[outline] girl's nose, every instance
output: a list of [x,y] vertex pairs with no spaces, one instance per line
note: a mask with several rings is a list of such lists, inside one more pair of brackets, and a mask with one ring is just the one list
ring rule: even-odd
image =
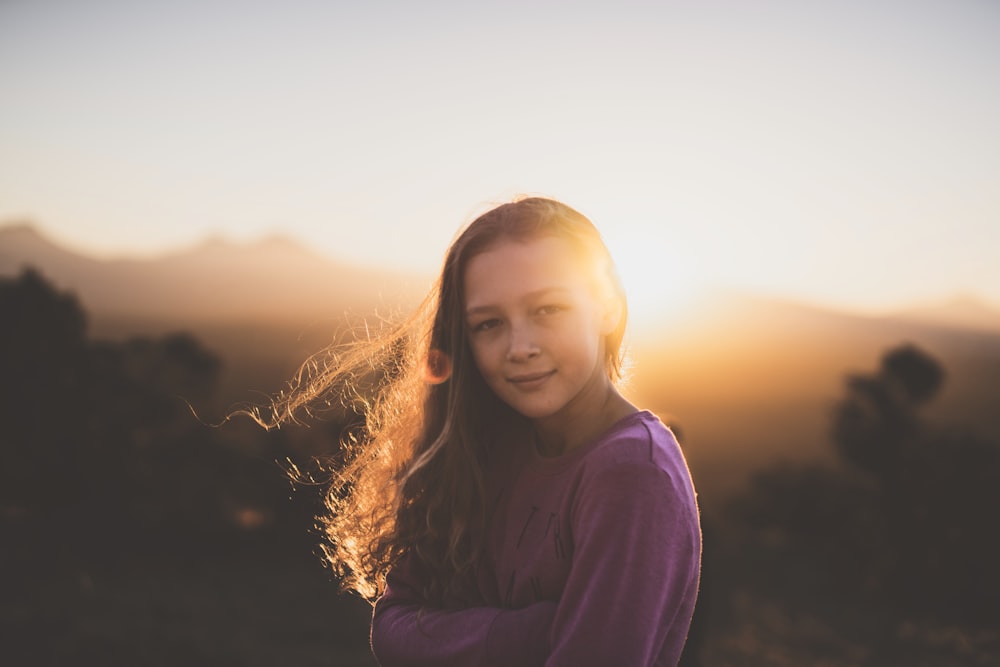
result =
[[511,330],[510,340],[508,350],[507,357],[509,361],[526,361],[538,355],[540,351],[529,326],[513,326]]

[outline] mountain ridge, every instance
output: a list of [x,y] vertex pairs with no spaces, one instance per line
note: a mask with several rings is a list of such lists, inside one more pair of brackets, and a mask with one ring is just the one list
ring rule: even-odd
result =
[[[36,223],[19,221],[0,226],[0,275],[13,275],[32,265],[64,289],[76,291],[86,306],[97,314],[106,313],[205,319],[310,318],[327,306],[364,311],[376,302],[388,306],[413,305],[432,282],[431,276],[360,265],[325,257],[290,236],[277,233],[242,243],[216,236],[148,258],[133,257],[99,258],[68,248],[49,237]],[[706,298],[678,315],[681,322],[660,323],[659,328],[685,330],[685,320],[699,331],[715,321],[743,317],[743,325],[751,332],[760,324],[769,329],[766,313],[782,313],[783,320],[795,312],[800,322],[834,319],[882,320],[1000,332],[1000,308],[971,293],[903,307],[885,314],[873,315],[801,300],[723,288],[707,293]],[[214,289],[217,293],[209,304],[204,297]]]
[[320,312],[340,313],[345,310],[363,312],[380,303],[390,307],[414,301],[416,285],[430,282],[421,276],[397,271],[373,269],[329,260],[288,237],[274,236],[243,244],[217,238],[148,259],[130,258],[98,259],[67,249],[30,224],[22,223],[0,227],[0,275],[15,275],[32,266],[60,288],[75,291],[85,308],[96,317],[112,314],[189,321],[312,319]]
[[[635,366],[625,391],[639,404],[671,420],[683,434],[685,452],[708,498],[742,484],[748,474],[776,459],[830,460],[829,412],[851,374],[876,372],[884,351],[905,343],[913,343],[941,362],[949,374],[944,390],[928,411],[931,417],[1000,437],[1000,415],[995,408],[1000,375],[1000,314],[981,301],[960,297],[955,312],[931,316],[917,308],[881,316],[852,313],[806,302],[725,289],[710,293],[687,313],[678,313],[654,327],[635,328],[629,339]],[[351,266],[328,260],[291,239],[271,238],[239,245],[219,238],[151,259],[98,260],[63,248],[29,225],[0,227],[0,275],[16,275],[29,263],[61,290],[75,291],[90,319],[93,336],[115,339],[187,329],[223,358],[225,370],[219,392],[222,401],[256,401],[279,390],[305,359],[343,333],[348,313],[366,317],[380,305],[402,311],[416,304],[431,284],[430,277]],[[983,321],[966,327],[970,312]]]

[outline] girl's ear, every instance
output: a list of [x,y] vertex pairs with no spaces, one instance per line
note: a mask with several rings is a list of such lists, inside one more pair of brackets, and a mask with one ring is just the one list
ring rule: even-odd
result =
[[601,322],[601,332],[602,336],[607,336],[614,332],[618,327],[624,314],[621,300],[616,295],[612,295],[602,300],[603,312]]

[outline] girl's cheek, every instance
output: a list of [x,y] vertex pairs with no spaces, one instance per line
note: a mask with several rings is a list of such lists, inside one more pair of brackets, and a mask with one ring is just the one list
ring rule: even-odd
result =
[[498,347],[501,343],[503,336],[503,328],[499,326],[484,331],[478,332],[473,340],[473,345],[478,347],[483,350],[488,350]]
[[472,354],[474,362],[481,375],[486,376],[487,374],[487,355],[483,348],[482,343],[472,345]]

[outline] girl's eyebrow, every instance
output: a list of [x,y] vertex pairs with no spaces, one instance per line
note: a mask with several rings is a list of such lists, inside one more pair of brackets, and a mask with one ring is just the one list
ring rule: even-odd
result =
[[[550,286],[529,292],[523,296],[523,300],[528,301],[539,299],[548,296],[566,296],[572,291],[568,288],[559,286]],[[465,313],[466,317],[495,310],[496,306],[488,304],[474,306],[466,309]]]

